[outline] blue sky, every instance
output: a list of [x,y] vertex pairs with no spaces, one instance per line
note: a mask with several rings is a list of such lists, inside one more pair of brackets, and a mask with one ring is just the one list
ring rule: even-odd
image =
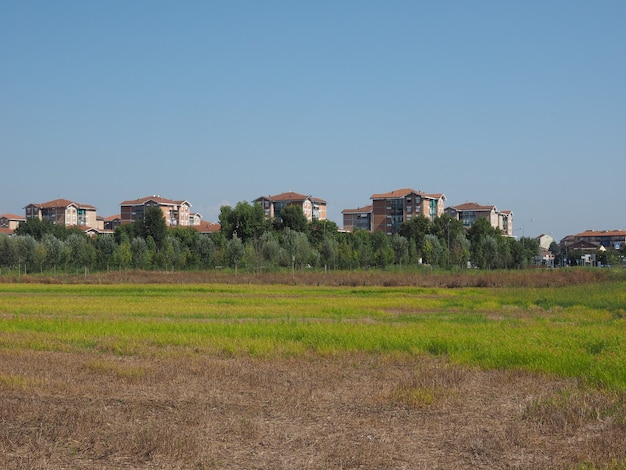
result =
[[329,218],[341,225],[341,209],[367,205],[372,194],[408,187],[430,193],[445,193],[449,206],[472,201],[514,211],[516,235],[533,236],[548,232],[556,239],[588,229],[626,229],[624,202],[626,175],[626,2],[620,1],[333,1],[32,1],[0,3],[0,213],[23,213],[23,206],[60,197],[96,206],[100,215],[117,214],[121,201],[153,194],[189,201],[205,220],[217,221],[220,206],[291,190],[328,200]]

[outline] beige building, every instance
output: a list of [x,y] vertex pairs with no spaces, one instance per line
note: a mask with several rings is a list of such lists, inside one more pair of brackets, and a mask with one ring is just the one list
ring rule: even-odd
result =
[[296,206],[301,207],[305,216],[309,222],[316,220],[326,220],[327,215],[326,208],[327,204],[325,200],[293,192],[287,192],[272,196],[260,196],[252,202],[260,204],[264,211],[265,217],[269,219],[279,218],[282,209],[288,206]]
[[2,214],[0,217],[0,228],[10,231],[4,233],[9,233],[15,231],[21,222],[26,221],[25,217],[12,214]]
[[480,205],[474,202],[469,202],[462,204],[446,208],[445,213],[458,220],[462,221],[464,227],[469,229],[479,218],[487,219],[492,227],[498,228],[502,231],[503,235],[513,237],[513,212],[509,210],[499,211],[495,205]]
[[25,207],[25,213],[26,219],[33,218],[37,218],[40,220],[47,220],[55,224],[70,226],[90,227],[97,228],[98,225],[95,206],[78,203],[64,199],[57,199],[39,204],[30,204]]
[[121,213],[120,215],[122,224],[127,224],[143,218],[147,207],[157,206],[161,209],[167,226],[190,226],[190,210],[191,204],[185,200],[171,200],[154,195],[134,200],[123,201],[120,205]]

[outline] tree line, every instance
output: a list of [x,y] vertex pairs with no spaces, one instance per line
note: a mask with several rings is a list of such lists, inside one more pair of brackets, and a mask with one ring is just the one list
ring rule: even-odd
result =
[[221,230],[210,235],[202,234],[191,227],[168,227],[159,207],[147,207],[143,218],[130,224],[118,226],[113,235],[88,236],[79,229],[55,225],[47,221],[29,219],[20,225],[13,236],[0,236],[0,269],[28,272],[70,272],[83,269],[96,270],[131,269],[160,270],[182,270],[228,268],[251,270],[266,270],[319,268],[332,269],[358,269],[418,266],[422,264],[449,269],[464,269],[469,266],[485,269],[514,269],[533,265],[540,249],[537,240],[523,237],[519,240],[505,236],[484,219],[479,219],[466,231],[460,221],[444,215],[432,221],[424,216],[419,216],[401,225],[395,235],[366,231],[340,232],[335,222],[315,220],[308,222],[301,208],[292,205],[283,208],[278,219],[267,220],[260,205],[241,201],[234,207],[222,206],[219,217]]

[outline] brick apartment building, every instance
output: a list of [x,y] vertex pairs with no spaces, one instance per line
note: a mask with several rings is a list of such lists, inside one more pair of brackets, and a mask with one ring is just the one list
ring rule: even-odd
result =
[[327,204],[325,200],[293,192],[286,192],[272,196],[262,196],[257,198],[252,202],[260,204],[264,211],[265,217],[269,219],[279,218],[281,210],[288,206],[296,206],[301,207],[305,216],[309,222],[316,220],[326,220],[327,214]]
[[162,210],[165,222],[168,227],[175,227],[180,226],[185,227],[189,225],[190,211],[191,204],[186,200],[176,201],[158,196],[148,196],[137,199],[120,202],[120,218],[122,224],[129,224],[138,219],[143,219],[147,207],[157,206]]

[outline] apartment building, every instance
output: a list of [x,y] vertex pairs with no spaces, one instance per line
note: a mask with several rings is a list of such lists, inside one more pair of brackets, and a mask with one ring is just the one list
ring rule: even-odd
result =
[[586,230],[586,231],[567,237],[562,240],[562,244],[568,248],[580,242],[584,242],[589,246],[620,249],[626,244],[626,230],[604,230],[600,231],[592,230]]
[[464,228],[470,228],[479,218],[487,219],[492,227],[500,229],[505,236],[513,237],[513,213],[509,210],[499,211],[495,205],[481,205],[474,202],[470,202],[446,208],[445,213],[451,217],[456,219],[462,221]]
[[441,194],[428,194],[408,188],[391,191],[386,193],[374,194],[369,198],[372,200],[372,231],[382,231],[390,235],[397,233],[402,223],[410,221],[412,218],[422,215],[432,220],[442,215],[444,210],[445,195]]
[[2,233],[11,233],[16,230],[20,223],[26,221],[25,217],[12,214],[2,214],[0,217],[0,229],[7,229]]
[[103,219],[103,228],[104,230],[108,230],[115,231],[116,228],[122,223],[120,214],[117,214],[110,216]]
[[305,216],[309,222],[316,220],[326,220],[327,214],[327,204],[325,200],[293,192],[287,192],[272,196],[260,196],[251,202],[260,204],[264,211],[265,217],[269,219],[279,218],[281,210],[288,206],[296,206],[301,207]]
[[32,218],[36,218],[40,220],[47,220],[55,224],[70,226],[92,227],[97,229],[97,223],[96,208],[90,205],[82,204],[65,199],[58,199],[38,204],[30,204],[25,207],[25,213],[26,219]]
[[369,231],[372,231],[372,212],[373,208],[372,204],[367,206],[361,207],[354,209],[345,209],[342,211],[343,221],[343,226],[344,230],[351,232],[357,229]]
[[146,208],[156,206],[162,210],[167,226],[190,226],[190,210],[191,204],[185,200],[171,200],[155,195],[133,200],[124,201],[120,203],[120,207],[121,211],[120,215],[122,224],[128,224],[144,217]]

